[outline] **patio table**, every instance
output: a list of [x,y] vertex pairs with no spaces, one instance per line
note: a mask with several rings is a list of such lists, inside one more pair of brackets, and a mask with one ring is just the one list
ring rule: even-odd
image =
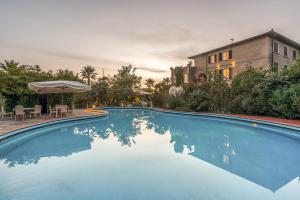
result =
[[[27,116],[28,116],[30,111],[34,111],[34,108],[26,107],[28,108],[23,108],[26,115]],[[13,108],[13,112],[15,115],[15,108]]]
[[55,106],[54,108],[56,111],[56,119],[58,117],[58,113],[62,111],[61,110],[63,106],[67,106],[67,111],[69,109],[67,105],[62,105],[58,106]]

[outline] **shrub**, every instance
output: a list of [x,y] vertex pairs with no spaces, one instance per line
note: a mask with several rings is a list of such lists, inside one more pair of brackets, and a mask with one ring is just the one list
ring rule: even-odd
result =
[[300,83],[296,84],[292,84],[291,86],[286,85],[281,88],[274,91],[272,96],[269,101],[270,104],[275,112],[275,115],[280,117],[289,118],[300,118]]
[[250,108],[251,101],[253,89],[254,87],[264,81],[266,74],[264,71],[258,70],[251,67],[248,67],[246,70],[238,74],[233,80],[231,85],[232,97],[233,97],[232,102],[229,107],[229,111],[236,113],[246,113],[251,114],[252,112],[252,108]]
[[210,82],[208,85],[208,90],[209,106],[208,111],[212,112],[223,113],[229,110],[229,106],[228,106],[231,100],[231,99],[230,89],[228,83],[224,80],[223,79],[221,75],[217,75],[215,80]]
[[173,109],[174,109],[185,106],[184,98],[182,96],[178,96],[174,97],[170,96],[168,99],[167,104],[168,108]]

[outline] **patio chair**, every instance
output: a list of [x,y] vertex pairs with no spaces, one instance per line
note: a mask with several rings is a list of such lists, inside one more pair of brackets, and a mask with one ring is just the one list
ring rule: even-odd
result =
[[26,114],[24,110],[24,107],[22,106],[15,106],[15,121],[19,115],[21,118],[22,116],[23,120],[24,120],[26,116]]
[[71,108],[68,108],[68,114],[74,113],[75,109],[75,105],[73,103]]
[[36,119],[38,115],[40,118],[41,116],[41,112],[42,108],[41,105],[35,105],[34,107],[34,111],[31,111],[29,114],[31,119],[31,117],[32,116],[33,114]]
[[49,107],[49,117],[51,117],[54,113],[57,118],[57,113],[58,115],[57,110],[57,109],[52,108],[50,104]]
[[68,106],[66,105],[61,105],[60,113],[61,117],[62,117],[64,113],[67,117],[68,113]]
[[9,114],[12,120],[13,116],[13,112],[6,112],[3,106],[1,106],[1,111],[0,116],[1,114],[1,119],[3,120],[5,116],[9,116]]

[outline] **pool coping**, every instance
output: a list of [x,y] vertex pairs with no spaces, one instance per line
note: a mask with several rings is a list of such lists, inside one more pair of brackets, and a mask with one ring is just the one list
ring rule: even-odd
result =
[[[17,136],[25,132],[48,126],[51,125],[59,124],[74,121],[79,121],[89,119],[101,118],[105,117],[109,114],[106,110],[104,113],[102,109],[102,112],[98,114],[81,116],[63,119],[55,119],[51,121],[41,122],[37,124],[33,124],[28,126],[9,131],[1,135],[0,136],[0,143],[5,140],[15,136]],[[95,109],[93,112],[97,112]],[[90,112],[90,110],[86,110],[89,112]]]
[[1,135],[0,136],[0,142],[12,137],[22,134],[24,132],[44,127],[50,125],[63,123],[73,121],[79,121],[87,119],[101,118],[106,117],[110,112],[104,109],[139,109],[150,110],[163,113],[177,114],[180,115],[195,116],[224,119],[236,121],[245,122],[264,125],[284,129],[295,132],[299,132],[294,134],[290,133],[286,133],[283,135],[294,138],[300,139],[300,131],[300,127],[283,124],[261,120],[246,118],[230,116],[220,114],[206,113],[189,112],[179,111],[170,110],[152,107],[97,107],[97,108],[87,110],[90,112],[96,112],[100,110],[103,111],[98,115],[89,115],[70,118],[64,119],[60,119],[51,121],[43,122],[14,130],[13,131],[9,131]]
[[212,118],[216,118],[232,120],[236,121],[245,122],[256,124],[259,124],[272,127],[275,127],[295,132],[299,132],[299,133],[294,134],[290,134],[286,133],[283,135],[299,139],[300,139],[300,131],[300,127],[284,124],[262,120],[254,119],[239,117],[229,116],[221,114],[207,113],[187,112],[181,111],[177,111],[164,109],[152,107],[99,107],[95,109],[103,109],[101,110],[110,109],[138,109],[153,110],[159,112],[166,113],[183,115],[194,116],[198,116]]

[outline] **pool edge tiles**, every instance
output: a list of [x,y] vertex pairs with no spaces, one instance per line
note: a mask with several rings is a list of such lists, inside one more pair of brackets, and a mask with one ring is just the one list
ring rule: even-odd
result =
[[219,120],[233,122],[239,122],[249,126],[262,128],[266,130],[271,130],[272,132],[273,133],[295,139],[300,140],[300,127],[273,122],[268,121],[245,118],[231,116],[221,115],[223,114],[203,113],[188,112],[178,111],[168,110],[164,109],[147,107],[99,107],[95,109],[111,110],[124,109],[128,110],[137,109],[146,110],[150,110],[158,112],[178,115],[189,116],[200,117],[212,120]]
[[17,129],[12,131],[7,132],[1,135],[0,136],[0,143],[8,139],[22,134],[29,131],[41,128],[46,127],[50,125],[61,124],[70,122],[75,121],[80,121],[89,119],[102,118],[107,117],[108,113],[109,112],[105,112],[100,115],[96,115],[84,116],[77,117],[64,119],[56,119],[58,120],[44,122],[26,127]]
[[102,109],[108,112],[102,113],[99,115],[84,116],[65,119],[56,120],[37,124],[11,131],[0,135],[0,143],[5,140],[12,137],[17,136],[21,134],[32,130],[42,128],[51,125],[70,122],[71,121],[79,121],[89,119],[106,117],[110,113],[107,111],[116,109],[116,110],[120,109],[129,110],[135,109],[146,110],[170,114],[199,117],[211,120],[219,120],[233,122],[239,122],[245,125],[256,127],[263,128],[267,130],[271,130],[273,133],[281,135],[295,139],[300,140],[300,127],[293,126],[277,123],[260,120],[251,119],[238,117],[228,116],[220,114],[203,113],[187,112],[175,111],[156,108],[144,107],[98,107],[93,110],[97,110]]

